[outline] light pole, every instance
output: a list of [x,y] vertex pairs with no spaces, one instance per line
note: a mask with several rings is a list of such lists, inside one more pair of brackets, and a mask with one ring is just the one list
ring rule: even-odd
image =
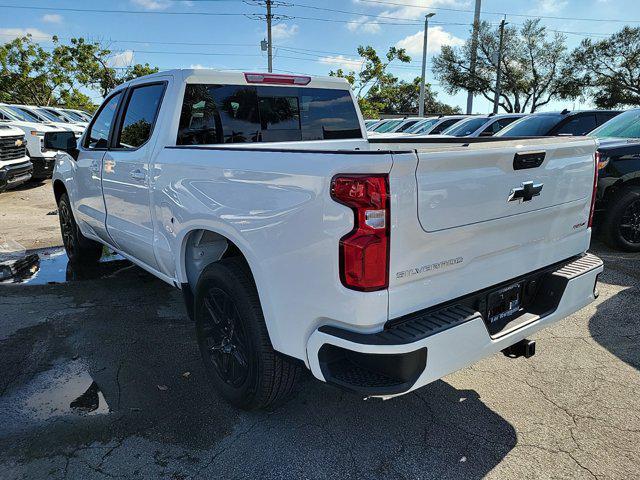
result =
[[429,18],[433,17],[436,13],[430,13],[425,15],[424,39],[423,44],[422,71],[421,81],[420,85],[419,108],[419,115],[420,117],[424,116],[425,90],[425,80],[426,64],[427,52],[428,30],[428,24]]
[[[470,69],[471,80],[475,83],[475,74],[477,58],[477,54],[479,30],[479,25],[481,9],[481,0],[475,0],[474,20],[472,34]],[[468,90],[467,100],[466,113],[471,115],[473,108],[473,90]]]
[[500,22],[500,28],[499,45],[497,61],[496,82],[494,102],[493,111],[494,114],[498,112],[500,92],[501,72],[500,66],[501,67],[503,52],[503,46],[504,28],[506,24],[505,18]]

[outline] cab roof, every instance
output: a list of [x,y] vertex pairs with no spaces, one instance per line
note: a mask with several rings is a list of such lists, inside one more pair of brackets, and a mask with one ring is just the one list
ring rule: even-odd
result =
[[[346,79],[338,77],[301,75],[258,72],[250,72],[204,69],[172,69],[137,78],[121,85],[118,89],[129,85],[133,85],[151,80],[160,80],[167,77],[173,77],[187,83],[227,84],[236,85],[253,85],[288,86],[307,88],[321,88],[347,90],[350,86]],[[260,77],[265,78],[269,81],[254,81]],[[292,79],[297,79],[295,83],[290,83]]]

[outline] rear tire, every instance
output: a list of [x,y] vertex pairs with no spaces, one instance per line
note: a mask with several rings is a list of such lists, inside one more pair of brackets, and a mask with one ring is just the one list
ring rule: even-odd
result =
[[195,297],[195,312],[197,339],[207,373],[216,390],[231,404],[241,409],[250,410],[273,406],[285,400],[291,393],[300,374],[301,366],[296,362],[275,351],[271,344],[253,278],[246,262],[237,256],[218,261],[205,269],[197,283]]
[[603,233],[606,243],[613,248],[625,251],[634,252],[640,252],[640,187],[636,186],[621,189],[610,201],[610,205],[605,214],[605,219],[603,223]]
[[87,238],[81,233],[73,215],[69,199],[67,194],[63,192],[58,202],[58,213],[63,241],[64,247],[70,263],[77,265],[82,265],[86,266],[96,264],[102,255],[103,246],[99,243]]

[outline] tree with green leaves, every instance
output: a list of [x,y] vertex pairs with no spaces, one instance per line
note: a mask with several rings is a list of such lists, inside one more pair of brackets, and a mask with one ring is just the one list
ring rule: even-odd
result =
[[[396,76],[389,72],[388,68],[392,62],[409,63],[411,59],[403,48],[391,47],[383,60],[372,46],[359,46],[357,50],[358,54],[362,60],[362,68],[357,72],[353,70],[346,72],[342,69],[331,71],[329,75],[345,78],[351,84],[358,99],[362,113],[367,118],[376,118],[383,114],[401,114],[418,112],[419,98],[419,85],[420,79],[416,78],[413,82],[400,81]],[[436,113],[458,113],[458,109],[437,101],[435,93],[431,90],[430,85],[426,85],[425,106],[425,112]]]
[[603,40],[595,41],[589,38],[583,40],[572,54],[574,67],[580,76],[581,83],[589,88],[589,94],[593,99],[596,105],[601,108],[613,108],[627,105],[632,106],[640,106],[640,27],[626,27]]
[[[566,38],[559,33],[549,34],[538,18],[536,20],[528,20],[519,28],[507,26],[504,32],[502,63],[500,63],[501,81],[499,104],[505,112],[533,112],[556,99],[572,99],[581,96],[581,85],[573,70],[570,56],[567,51]],[[443,46],[440,54],[434,58],[434,70],[436,78],[444,85],[446,91],[451,94],[469,90],[493,102],[495,95],[495,83],[497,70],[499,41],[499,27],[493,28],[488,22],[482,22],[479,26],[479,35],[477,61],[475,75],[471,74],[469,62],[471,55],[471,40],[467,41],[462,47]]]
[[122,68],[114,68],[111,63],[114,53],[96,42],[88,42],[81,38],[74,39],[68,44],[62,44],[56,36],[52,37],[53,48],[45,51],[29,34],[15,39],[0,46],[0,102],[61,106],[90,110],[96,109],[89,96],[81,92],[82,88],[98,91],[102,97],[119,84],[137,77],[158,71],[158,69],[145,64],[137,64]]

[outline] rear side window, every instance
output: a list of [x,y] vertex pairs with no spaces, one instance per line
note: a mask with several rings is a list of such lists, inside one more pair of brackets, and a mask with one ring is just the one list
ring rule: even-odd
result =
[[556,135],[567,135],[578,136],[585,135],[596,128],[596,119],[594,114],[588,114],[584,115],[577,115],[570,119],[557,129]]
[[88,129],[85,139],[84,147],[91,149],[100,149],[107,148],[109,135],[122,94],[122,92],[118,92],[106,101],[98,112],[93,122]]
[[130,93],[121,124],[116,137],[116,148],[133,149],[138,148],[147,142],[151,135],[165,88],[165,84],[153,84],[133,88]]
[[177,145],[314,140],[356,138],[362,138],[359,121],[349,92],[345,90],[227,85],[187,84],[181,114],[177,139]]

